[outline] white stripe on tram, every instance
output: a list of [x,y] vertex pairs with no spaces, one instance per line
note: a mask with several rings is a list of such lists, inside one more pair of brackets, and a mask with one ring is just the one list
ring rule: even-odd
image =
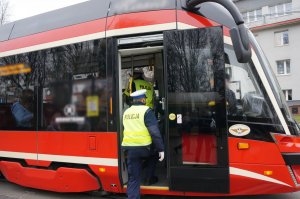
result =
[[270,99],[272,104],[283,127],[285,132],[287,135],[291,135],[290,131],[278,104],[274,94],[270,85],[264,72],[260,62],[255,52],[252,49],[252,61],[253,61],[259,75]]
[[264,175],[253,172],[246,170],[241,169],[232,167],[230,167],[230,175],[236,175],[249,178],[265,181],[273,183],[278,184],[285,186],[292,187],[292,186],[276,179],[265,176]]
[[21,159],[37,160],[37,153],[28,153],[16,152],[4,151],[0,151],[0,157],[12,158]]
[[13,158],[19,159],[38,160],[44,161],[61,162],[79,164],[86,164],[95,165],[108,166],[117,167],[118,165],[118,159],[116,158],[99,158],[93,157],[75,156],[55,155],[48,154],[44,154],[28,153],[18,152],[0,151],[0,157]]

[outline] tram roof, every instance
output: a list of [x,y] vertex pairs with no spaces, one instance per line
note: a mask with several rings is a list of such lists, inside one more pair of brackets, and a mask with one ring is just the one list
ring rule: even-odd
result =
[[92,0],[67,7],[52,11],[6,24],[0,27],[0,42],[26,36],[48,31],[64,27],[82,23],[99,19],[109,16],[134,12],[138,12],[154,10],[175,9],[176,7],[176,0]]

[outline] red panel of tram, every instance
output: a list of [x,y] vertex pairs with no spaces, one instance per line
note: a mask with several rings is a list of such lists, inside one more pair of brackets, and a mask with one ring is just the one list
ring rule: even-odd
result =
[[198,28],[205,27],[217,26],[218,24],[214,22],[196,14],[189,12],[178,10],[177,14],[178,20],[177,18],[178,22],[179,22],[187,24],[191,26],[194,26]]
[[[229,137],[229,152],[230,150],[229,158],[229,162],[234,163],[242,163],[257,164],[278,165],[284,165],[285,163],[280,153],[276,144],[274,143],[260,141],[247,139]],[[248,149],[238,149],[238,144],[240,143],[247,143],[249,147]]]
[[37,136],[36,132],[31,132],[11,131],[0,131],[0,138],[1,136],[0,143],[0,150],[3,151],[16,152],[33,153],[37,153],[36,140]]
[[51,42],[82,36],[84,36],[95,33],[105,31],[105,19],[99,19],[93,21],[79,24],[66,27],[36,34],[24,37],[17,38],[12,40],[5,41],[0,43],[0,52],[3,52],[17,49],[41,44],[45,44]]
[[[86,170],[82,169],[64,168],[62,167],[55,171],[53,170],[48,170],[32,168],[27,168],[23,167],[20,163],[1,161],[0,164],[0,170],[8,180],[15,183],[23,186],[58,192],[79,192],[95,190],[99,189],[100,187],[97,179]],[[81,180],[74,180],[79,179]]]
[[[107,30],[121,29],[125,28],[136,27],[154,25],[162,24],[167,23],[175,23],[176,21],[176,10],[163,10],[161,11],[152,11],[135,13],[125,14],[113,16],[108,18],[107,26]],[[175,24],[174,27],[175,29]]]
[[215,135],[195,134],[183,133],[182,140],[182,154],[183,164],[193,164],[206,165],[204,164],[212,165],[216,165],[217,163],[217,148],[216,137]]
[[283,135],[279,134],[275,134],[273,135],[276,140],[278,144],[279,149],[281,152],[288,153],[299,153],[300,151],[300,137],[290,136]]
[[[286,166],[287,165],[278,165],[256,164],[237,164],[233,163],[235,164],[230,164],[231,172],[230,171],[231,177],[231,191],[239,195],[265,194],[270,194],[286,192],[290,192],[294,190],[294,183],[290,176],[290,174]],[[254,192],[253,194],[249,189],[250,186]],[[269,175],[265,172],[269,171]]]
[[[214,26],[218,26],[219,24],[213,21],[209,20],[208,19],[193,13],[188,12],[180,10],[178,10],[177,13],[177,19],[178,23],[183,23],[189,26],[193,26],[199,28],[209,27]],[[228,28],[224,26],[224,35],[229,36],[229,30]]]
[[[78,132],[74,133],[70,132],[40,132],[38,138],[38,143],[39,147],[38,154],[55,154],[71,156],[83,156],[92,157],[113,158],[117,158],[118,154],[117,149],[118,151],[117,142],[117,133],[98,133]],[[96,149],[91,150],[90,141],[90,136],[94,137]]]

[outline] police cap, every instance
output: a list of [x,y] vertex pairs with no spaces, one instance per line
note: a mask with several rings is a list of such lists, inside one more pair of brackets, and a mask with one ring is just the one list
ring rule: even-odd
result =
[[141,89],[143,90],[140,90],[133,92],[130,96],[134,99],[146,98],[146,91],[147,93],[146,89]]

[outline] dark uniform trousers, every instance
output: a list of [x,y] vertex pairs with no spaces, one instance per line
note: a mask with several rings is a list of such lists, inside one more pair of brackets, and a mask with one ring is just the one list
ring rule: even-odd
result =
[[156,165],[158,161],[158,154],[154,152],[147,147],[135,147],[131,149],[126,149],[127,157],[128,175],[129,177],[127,187],[127,191],[128,199],[140,199],[140,192],[141,176],[143,161],[147,160],[146,161],[146,174],[145,178],[147,179],[153,177],[156,167]]

